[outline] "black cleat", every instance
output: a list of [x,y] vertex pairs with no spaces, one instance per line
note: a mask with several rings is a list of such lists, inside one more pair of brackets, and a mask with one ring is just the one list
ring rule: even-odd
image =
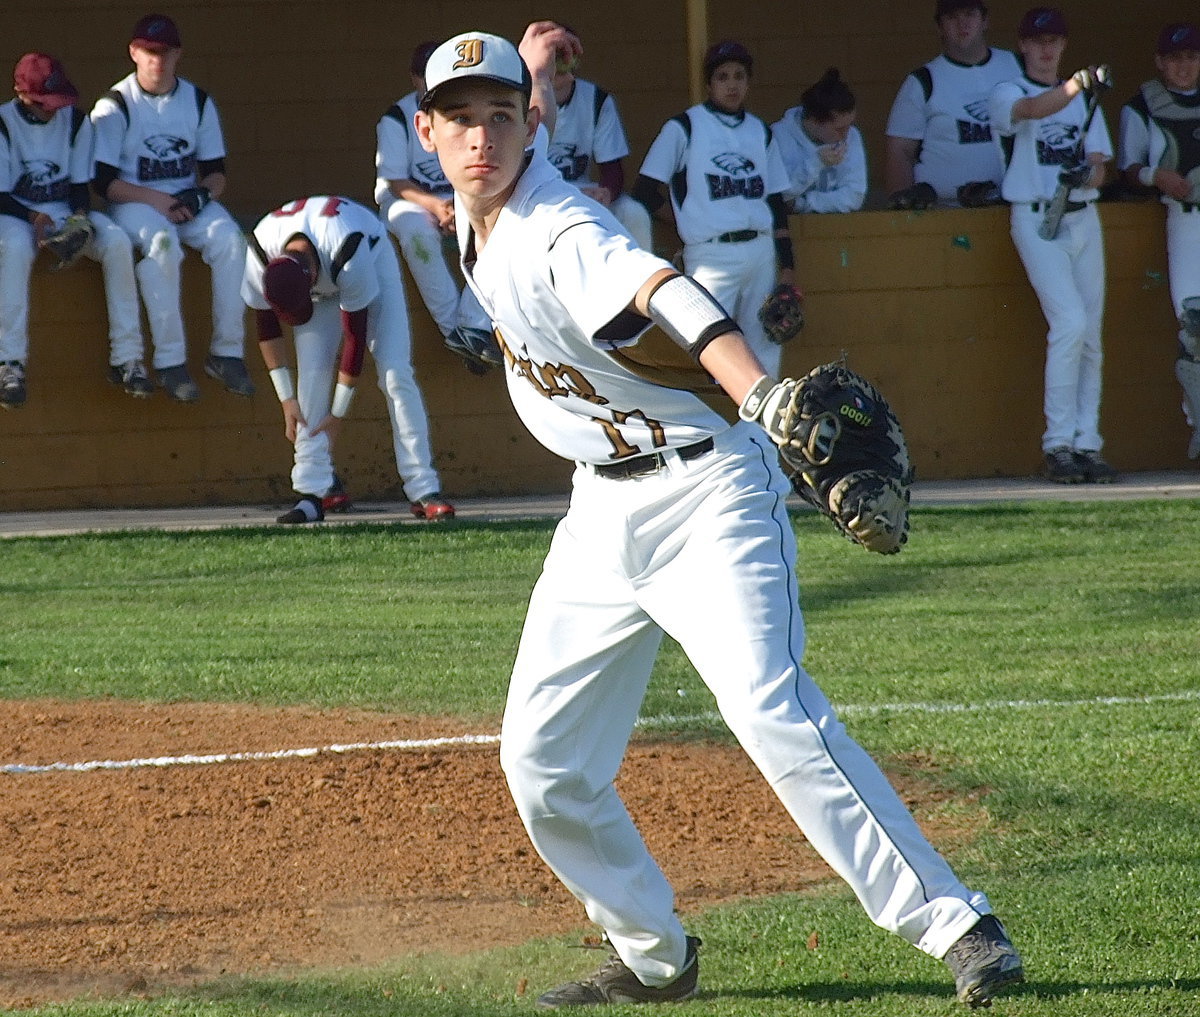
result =
[[1022,961],[999,921],[991,914],[983,916],[973,928],[953,944],[943,959],[953,974],[958,998],[970,1008],[989,1007],[997,991],[1024,980]]
[[684,968],[674,981],[662,987],[650,987],[643,984],[631,970],[615,954],[590,977],[576,982],[570,982],[548,991],[538,998],[537,1006],[542,1009],[555,1009],[567,1007],[643,1003],[681,1002],[695,996],[698,984],[698,958],[697,949],[702,943],[698,937],[688,936]]

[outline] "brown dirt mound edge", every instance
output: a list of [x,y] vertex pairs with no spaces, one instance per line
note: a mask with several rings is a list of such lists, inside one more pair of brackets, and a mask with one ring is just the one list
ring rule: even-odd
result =
[[[423,950],[456,952],[582,929],[587,919],[529,846],[500,772],[495,745],[319,754],[303,758],[85,772],[0,775],[0,1007],[25,1007],[80,996],[150,995],[228,974],[262,974],[373,963]],[[741,750],[727,744],[636,740],[618,779],[622,795],[687,913],[745,896],[794,891],[832,878]],[[487,732],[442,719],[343,710],[273,709],[205,704],[6,702],[0,710],[1,765],[252,752]],[[899,761],[889,775],[933,842],[944,848],[968,842],[987,819],[982,808],[940,808],[948,799],[913,761]]]

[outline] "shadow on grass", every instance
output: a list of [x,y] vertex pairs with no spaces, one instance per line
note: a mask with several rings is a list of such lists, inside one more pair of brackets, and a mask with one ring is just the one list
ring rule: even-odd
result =
[[[935,997],[953,998],[953,986],[947,981],[874,982],[858,981],[845,981],[836,983],[807,984],[785,989],[744,989],[725,992],[700,992],[696,999],[794,1000],[819,1004],[864,1002],[888,996]],[[1181,979],[1067,981],[1058,982],[1039,980],[1011,986],[996,995],[996,1001],[1024,999],[1029,1000],[1059,1000],[1081,995],[1117,995],[1172,991],[1186,994],[1200,990],[1200,978]]]

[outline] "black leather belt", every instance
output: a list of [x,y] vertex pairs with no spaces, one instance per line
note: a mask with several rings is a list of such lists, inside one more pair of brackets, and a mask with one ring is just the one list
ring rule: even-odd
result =
[[717,241],[723,243],[730,243],[747,242],[755,239],[761,235],[761,231],[749,229],[725,233],[716,237]]
[[[1070,213],[1080,211],[1088,207],[1091,202],[1074,202],[1068,201],[1064,208],[1064,213]],[[1036,213],[1044,209],[1049,210],[1050,202],[1032,202],[1031,207],[1032,211]]]
[[[662,452],[632,457],[608,464],[596,465],[592,467],[596,474],[607,479],[621,480],[655,473],[665,468],[667,464],[666,456]],[[709,437],[695,443],[674,449],[683,461],[693,460],[715,449],[713,437]]]

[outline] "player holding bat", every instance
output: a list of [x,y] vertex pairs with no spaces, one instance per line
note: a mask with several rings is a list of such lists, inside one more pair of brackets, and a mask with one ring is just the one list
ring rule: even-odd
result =
[[[1105,285],[1103,238],[1095,203],[1113,150],[1102,113],[1097,115],[1097,102],[1111,81],[1107,67],[1088,67],[1062,81],[1058,69],[1067,44],[1068,29],[1062,12],[1052,7],[1029,9],[1018,26],[1018,46],[1026,67],[1023,77],[995,86],[989,100],[991,122],[1006,161],[1001,194],[1011,205],[1011,234],[1048,324],[1044,401],[1045,429],[1041,440],[1047,478],[1060,483],[1113,482],[1117,473],[1099,454],[1103,444],[1099,429],[1102,354],[1101,335]],[[1054,226],[1053,198],[1065,186],[1060,221]]]

